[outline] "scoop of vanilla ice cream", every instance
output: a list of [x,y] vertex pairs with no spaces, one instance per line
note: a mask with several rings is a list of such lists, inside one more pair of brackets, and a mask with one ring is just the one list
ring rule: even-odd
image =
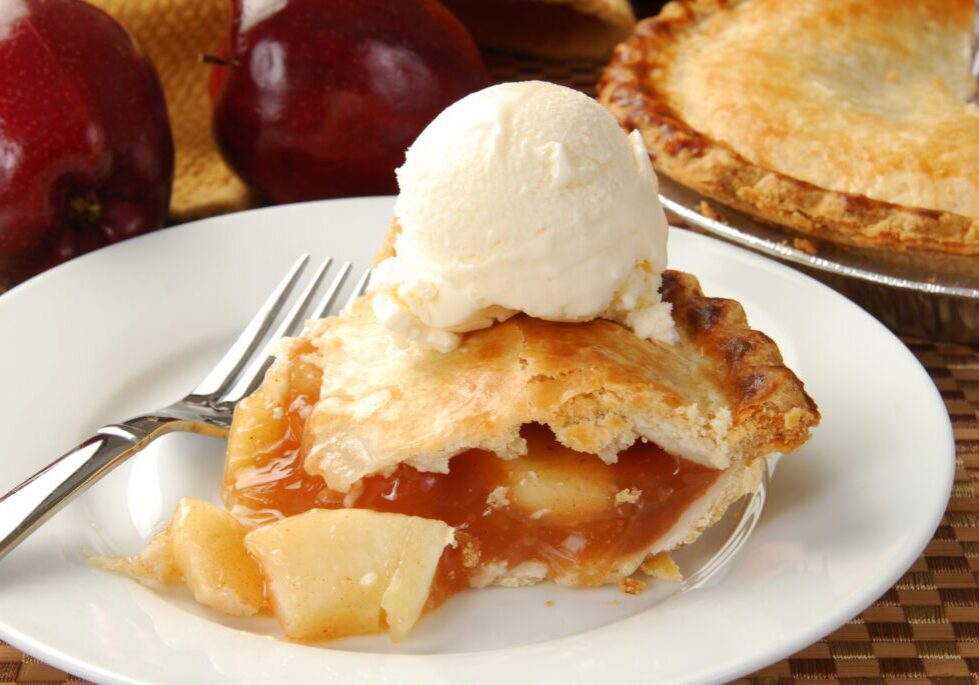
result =
[[676,335],[669,306],[659,298],[660,274],[666,265],[668,224],[657,196],[657,182],[638,131],[626,136],[610,113],[594,100],[571,89],[540,81],[495,85],[459,100],[434,119],[407,151],[405,164],[396,171],[400,190],[394,216],[401,228],[394,245],[396,255],[381,262],[372,274],[373,308],[378,320],[404,338],[448,352],[459,343],[459,333],[487,327],[519,312],[550,321],[582,321],[602,317],[622,322],[642,337],[672,342]]

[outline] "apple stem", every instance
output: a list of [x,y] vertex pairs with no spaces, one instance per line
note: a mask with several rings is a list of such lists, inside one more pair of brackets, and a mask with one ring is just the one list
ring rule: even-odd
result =
[[96,223],[101,213],[101,205],[98,196],[93,192],[86,192],[86,193],[74,196],[69,199],[69,211],[74,220],[74,224],[84,227],[90,226]]
[[230,65],[231,62],[227,59],[217,56],[209,54],[201,54],[201,61],[204,63],[226,67]]

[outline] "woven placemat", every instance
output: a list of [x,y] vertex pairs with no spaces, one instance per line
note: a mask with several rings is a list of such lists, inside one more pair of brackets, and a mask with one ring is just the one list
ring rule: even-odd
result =
[[[815,681],[853,685],[880,683],[964,685],[979,681],[979,484],[979,436],[979,346],[974,347],[905,341],[939,388],[952,421],[956,440],[957,470],[951,501],[933,540],[900,581],[857,617],[821,641],[738,682],[773,685]],[[544,61],[497,52],[484,53],[490,69],[499,80],[543,79],[575,87],[592,94],[602,64],[589,60]],[[83,682],[0,642],[0,684]]]

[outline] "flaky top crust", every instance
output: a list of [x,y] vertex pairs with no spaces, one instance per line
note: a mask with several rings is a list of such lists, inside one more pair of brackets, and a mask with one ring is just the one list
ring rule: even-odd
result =
[[640,22],[632,36],[618,47],[599,84],[599,98],[627,129],[640,129],[657,170],[714,199],[773,222],[838,242],[895,249],[926,249],[966,255],[979,255],[979,108],[965,103],[975,86],[968,76],[968,49],[974,11],[973,0],[919,0],[895,3],[891,0],[679,0],[666,5],[658,17]]
[[[526,452],[519,427],[532,421],[548,425],[562,444],[609,461],[638,438],[650,439],[674,454],[718,468],[744,464],[773,451],[789,452],[803,443],[820,415],[799,380],[783,363],[776,345],[765,334],[749,329],[741,306],[732,300],[704,297],[692,275],[669,271],[664,274],[663,298],[672,304],[680,340],[675,346],[642,340],[621,325],[603,320],[575,324],[546,322],[521,315],[487,329],[466,334],[459,348],[448,353],[399,346],[392,334],[374,319],[368,298],[360,298],[345,315],[312,322],[303,336],[311,341],[323,372],[321,396],[306,422],[303,446],[307,471],[320,474],[333,490],[348,491],[367,475],[388,474],[402,462],[422,470],[446,472],[451,456],[476,447],[510,459]],[[291,356],[310,348],[298,341],[284,345],[265,383],[292,362]]]

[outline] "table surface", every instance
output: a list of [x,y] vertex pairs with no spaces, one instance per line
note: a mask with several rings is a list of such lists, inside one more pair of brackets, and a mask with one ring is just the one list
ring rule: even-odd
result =
[[[852,685],[878,683],[961,685],[979,680],[979,347],[906,340],[907,345],[927,370],[945,401],[955,433],[957,468],[952,496],[945,514],[930,544],[896,585],[846,625],[811,646],[744,679],[738,683],[786,684],[812,681],[848,683]],[[549,61],[494,52],[485,52],[486,61],[497,81],[541,79],[576,87],[592,95],[602,64],[591,60]],[[0,684],[84,682],[0,642]]]

